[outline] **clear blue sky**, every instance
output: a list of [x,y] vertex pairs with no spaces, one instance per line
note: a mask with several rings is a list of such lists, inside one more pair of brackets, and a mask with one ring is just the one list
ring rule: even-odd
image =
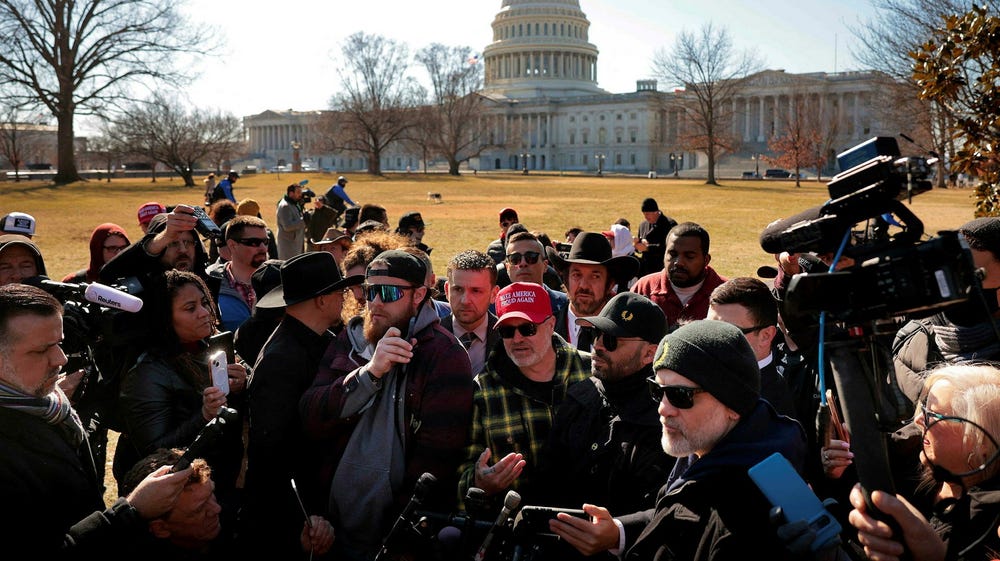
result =
[[[469,47],[479,54],[491,39],[491,24],[502,0],[285,0],[263,4],[233,0],[188,0],[185,10],[195,21],[208,22],[227,40],[223,53],[196,66],[199,77],[187,90],[192,102],[199,107],[219,108],[241,117],[268,109],[314,110],[327,108],[331,94],[337,90],[337,63],[332,57],[339,55],[339,40],[359,31],[382,34],[407,44],[412,52],[433,42]],[[599,86],[616,94],[634,90],[636,80],[649,76],[653,53],[659,48],[670,48],[679,30],[696,30],[707,21],[730,29],[736,48],[755,50],[767,68],[782,68],[790,72],[841,71],[858,69],[851,51],[855,39],[848,28],[869,19],[874,12],[867,0],[579,0],[591,24],[590,38],[600,51],[598,66]]]

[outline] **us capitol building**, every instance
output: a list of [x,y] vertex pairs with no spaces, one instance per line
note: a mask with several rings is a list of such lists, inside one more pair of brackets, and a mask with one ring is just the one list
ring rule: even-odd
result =
[[[611,93],[599,88],[598,47],[588,41],[590,23],[577,0],[504,0],[492,24],[493,40],[483,51],[484,85],[483,143],[489,146],[467,163],[468,170],[533,170],[612,173],[705,174],[707,156],[684,145],[685,116],[682,107],[684,91],[658,91],[656,80],[640,79],[632,93]],[[751,76],[725,112],[732,114],[725,131],[740,145],[736,152],[721,157],[719,165],[752,170],[760,153],[767,153],[767,138],[781,133],[797,111],[821,117],[832,155],[875,135],[883,134],[874,110],[882,76],[872,72],[790,74],[780,70],[766,70]],[[322,112],[268,111],[243,118],[251,160],[261,166],[290,165],[294,157],[292,143],[298,145],[300,160],[309,168],[338,171],[366,171],[366,161],[356,153],[319,154],[309,149],[311,131]],[[383,152],[382,170],[420,169],[420,156],[401,147]]]

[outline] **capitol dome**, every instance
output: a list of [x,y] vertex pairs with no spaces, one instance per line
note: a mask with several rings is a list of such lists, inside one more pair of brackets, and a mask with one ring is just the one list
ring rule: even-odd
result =
[[606,94],[597,84],[597,66],[598,48],[589,42],[589,21],[580,7],[579,0],[504,0],[492,24],[494,41],[484,49],[485,79],[485,93],[512,98],[555,97]]

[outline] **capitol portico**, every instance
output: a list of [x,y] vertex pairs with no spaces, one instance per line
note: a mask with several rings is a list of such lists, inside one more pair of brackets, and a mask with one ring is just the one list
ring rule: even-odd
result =
[[[685,91],[659,91],[656,80],[638,79],[633,93],[609,93],[598,86],[598,47],[589,42],[590,23],[577,0],[504,0],[492,23],[492,42],[483,49],[484,81],[481,144],[488,146],[467,165],[475,170],[532,170],[637,173],[682,173],[706,166],[705,155],[684,145],[687,115],[684,109]],[[796,113],[818,120],[829,138],[830,155],[884,132],[872,107],[878,102],[883,76],[870,72],[788,74],[781,70],[766,70],[752,76],[725,110],[730,115],[726,130],[736,142],[736,152],[722,157],[736,163],[767,150],[767,141],[796,119]],[[321,154],[310,145],[310,130],[319,120],[320,111],[298,112],[269,111],[244,118],[251,156],[267,166],[292,159],[291,141],[301,142],[301,155],[319,168],[341,171],[365,170],[367,162],[357,154]],[[393,147],[383,156],[382,170],[417,169],[421,158],[402,147]]]

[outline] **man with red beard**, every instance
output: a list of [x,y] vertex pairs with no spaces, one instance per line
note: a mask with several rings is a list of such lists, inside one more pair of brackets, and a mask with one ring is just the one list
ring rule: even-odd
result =
[[452,333],[442,327],[425,285],[426,267],[420,258],[406,251],[390,250],[377,255],[366,268],[365,290],[367,305],[363,316],[353,318],[328,348],[315,381],[300,400],[300,412],[307,437],[323,455],[317,468],[317,482],[321,504],[336,529],[335,549],[337,558],[370,558],[377,553],[394,520],[412,495],[417,481],[425,472],[436,476],[437,483],[425,499],[424,509],[447,512],[454,507],[456,476],[466,438],[472,410],[473,378],[468,354]]
[[663,270],[642,276],[630,290],[645,296],[661,307],[667,318],[668,329],[673,329],[684,320],[704,319],[707,315],[712,291],[726,280],[710,266],[709,235],[705,229],[693,222],[684,222],[671,229],[667,239]]
[[540,495],[537,485],[543,449],[548,439],[553,417],[573,384],[586,380],[590,372],[589,354],[577,351],[554,331],[555,321],[547,293],[540,284],[515,282],[498,292],[495,305],[499,315],[496,327],[503,341],[489,356],[484,371],[476,376],[477,387],[473,407],[473,419],[459,485],[459,493],[463,497],[470,487],[480,488],[488,495],[500,498],[507,489],[515,489],[528,504]]
[[220,283],[218,305],[220,310],[222,330],[235,332],[238,327],[249,318],[257,299],[251,283],[251,277],[257,268],[267,260],[268,241],[265,222],[258,217],[241,215],[230,220],[225,230],[225,242],[230,254],[230,260],[224,263],[219,263],[208,268],[208,274],[219,279]]
[[581,232],[574,240],[568,256],[564,259],[556,251],[548,251],[549,257],[558,269],[566,271],[569,305],[556,316],[556,332],[578,349],[589,352],[592,347],[592,341],[588,332],[581,332],[580,325],[576,322],[578,318],[597,315],[615,294],[615,288],[621,279],[631,279],[639,269],[639,260],[633,256],[612,257],[612,248],[608,239],[598,232]]

